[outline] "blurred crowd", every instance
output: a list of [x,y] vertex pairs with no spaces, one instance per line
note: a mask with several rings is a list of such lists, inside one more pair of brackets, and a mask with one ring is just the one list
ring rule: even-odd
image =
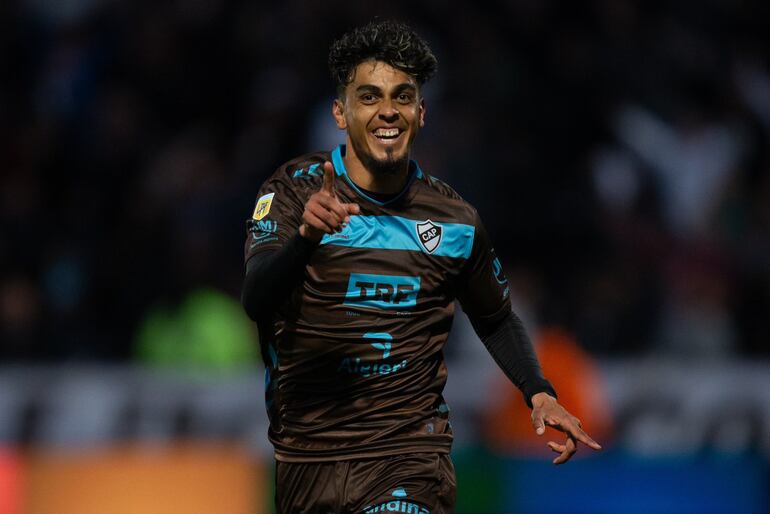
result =
[[399,0],[376,6],[366,2],[254,2],[243,0],[118,1],[114,0],[7,0],[0,3],[0,355],[2,361],[125,361],[156,353],[145,334],[162,333],[168,349],[194,336],[171,326],[200,291],[210,291],[220,317],[200,332],[228,325],[240,289],[245,225],[260,184],[278,165],[302,153],[330,148],[343,140],[329,116],[334,89],[325,66],[329,43],[344,31],[377,15],[409,21],[431,44],[439,60],[439,75],[426,87],[427,125],[416,141],[415,156],[422,168],[448,182],[478,209],[507,268],[516,307],[533,326],[560,326],[593,356],[661,355],[699,359],[770,355],[770,41],[767,35],[770,4],[761,0],[593,1],[517,0],[471,3]]

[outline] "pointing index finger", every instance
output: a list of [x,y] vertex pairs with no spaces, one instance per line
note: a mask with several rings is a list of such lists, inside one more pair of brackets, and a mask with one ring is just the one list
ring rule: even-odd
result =
[[578,426],[571,425],[568,429],[568,433],[569,433],[578,440],[595,450],[600,450],[603,448],[595,441],[584,431]]
[[322,187],[322,191],[328,192],[333,197],[335,194],[334,181],[335,177],[335,173],[334,168],[331,162],[325,161],[323,165],[324,175]]

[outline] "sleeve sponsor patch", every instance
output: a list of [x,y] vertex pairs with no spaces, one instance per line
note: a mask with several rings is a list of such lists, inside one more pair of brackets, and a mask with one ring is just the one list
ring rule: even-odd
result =
[[273,198],[276,193],[269,193],[260,197],[256,204],[254,211],[252,216],[254,220],[260,220],[267,216],[270,210]]

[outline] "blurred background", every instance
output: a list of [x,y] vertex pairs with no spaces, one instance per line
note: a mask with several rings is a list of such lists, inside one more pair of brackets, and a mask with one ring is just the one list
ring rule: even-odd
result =
[[325,65],[329,43],[348,29],[378,16],[408,21],[429,41],[440,62],[439,74],[425,89],[428,116],[414,153],[422,168],[447,182],[479,209],[506,269],[515,309],[528,325],[547,375],[565,403],[606,450],[590,456],[585,448],[566,466],[555,468],[543,441],[533,437],[524,401],[495,366],[461,314],[446,350],[458,480],[458,513],[767,513],[770,508],[770,6],[763,0],[588,1],[518,0],[487,2],[257,2],[242,0],[3,0],[0,14],[0,513],[271,513],[272,467],[256,331],[239,306],[244,230],[260,185],[280,164],[300,154],[333,147],[344,139],[329,115],[334,89]]

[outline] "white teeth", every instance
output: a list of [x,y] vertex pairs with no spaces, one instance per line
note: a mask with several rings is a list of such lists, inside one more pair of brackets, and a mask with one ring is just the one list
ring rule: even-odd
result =
[[380,137],[394,137],[398,136],[399,132],[399,129],[395,128],[388,129],[380,128],[375,131],[375,136]]

